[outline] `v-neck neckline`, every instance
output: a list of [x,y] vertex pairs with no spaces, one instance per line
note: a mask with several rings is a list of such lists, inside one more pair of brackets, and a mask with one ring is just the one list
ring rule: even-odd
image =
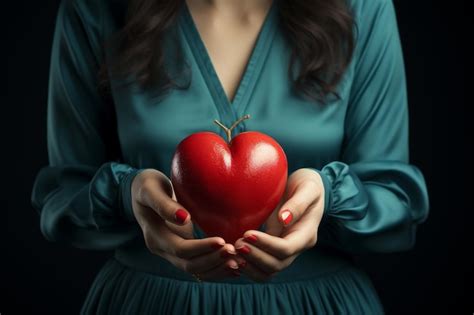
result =
[[[274,27],[277,3],[278,0],[273,0],[260,29],[250,55],[238,85],[232,101],[228,99],[222,84],[218,76],[207,49],[185,0],[183,3],[183,11],[180,17],[183,21],[184,33],[190,45],[191,49],[216,105],[221,111],[221,115],[225,115],[226,124],[231,124],[243,115],[258,77],[262,69],[265,58],[269,50],[276,28]],[[245,125],[244,121],[236,127],[240,133]]]

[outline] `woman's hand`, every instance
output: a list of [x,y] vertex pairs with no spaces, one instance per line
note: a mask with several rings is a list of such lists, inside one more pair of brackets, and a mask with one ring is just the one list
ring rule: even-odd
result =
[[238,239],[235,243],[235,247],[240,255],[236,258],[243,273],[255,281],[261,282],[268,280],[271,276],[289,266],[301,252],[316,245],[319,224],[322,218],[324,207],[324,187],[321,177],[316,171],[305,168],[301,168],[291,174],[288,179],[284,195],[280,203],[266,222],[265,232],[250,230],[245,232],[243,238]]
[[192,274],[198,274],[202,280],[209,280],[238,275],[237,268],[237,262],[231,258],[237,256],[233,244],[226,244],[222,237],[214,237],[199,239],[194,239],[190,215],[177,201],[170,181],[166,175],[156,169],[146,169],[139,173],[133,180],[131,189],[133,212],[142,230],[147,248],[154,254],[163,257],[177,267]]

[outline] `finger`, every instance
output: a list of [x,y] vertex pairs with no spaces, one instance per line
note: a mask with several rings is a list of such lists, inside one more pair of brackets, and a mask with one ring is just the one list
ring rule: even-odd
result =
[[316,204],[309,207],[304,214],[298,221],[293,223],[289,228],[284,230],[281,236],[287,243],[297,246],[293,249],[297,252],[312,247],[316,244],[319,225],[321,218],[321,211],[317,210],[318,205]]
[[192,258],[192,259],[186,261],[185,267],[185,271],[192,273],[203,273],[213,269],[217,266],[224,263],[227,260],[236,256],[237,254],[234,248],[231,244],[225,244],[222,248],[213,252]]
[[298,220],[312,203],[315,202],[315,196],[318,196],[317,192],[320,188],[316,182],[310,181],[309,180],[298,184],[292,192],[287,200],[283,204],[278,212],[278,217],[280,221],[285,227],[290,226],[294,222],[298,221]]
[[191,217],[188,211],[185,210],[183,206],[176,201],[172,199],[173,193],[170,180],[159,178],[161,179],[151,178],[142,184],[138,197],[139,202],[151,208],[165,220],[175,224],[182,225],[186,224],[190,221]]
[[194,226],[192,220],[190,220],[190,221],[182,226],[171,223],[168,221],[164,221],[167,227],[176,234],[180,236],[185,239],[192,239],[196,238],[193,232]]
[[278,210],[281,206],[284,200],[282,197],[279,203],[272,212],[271,214],[265,222],[265,233],[276,236],[281,236],[284,227],[281,223],[278,217]]
[[242,274],[238,269],[237,262],[233,259],[228,259],[227,261],[208,271],[202,273],[198,273],[200,278],[205,281],[212,281],[225,278],[234,278],[238,277]]
[[[219,237],[215,237],[199,239],[184,239],[176,235],[171,235],[170,240],[169,238],[170,243],[169,247],[171,248],[170,252],[178,257],[185,259],[190,259],[198,256],[216,251],[216,249],[226,243],[223,239]],[[233,245],[227,244],[231,246]]]
[[271,274],[266,273],[261,270],[250,262],[245,264],[245,266],[241,267],[240,266],[241,273],[245,275],[254,281],[259,282],[265,282],[275,275],[275,273]]
[[[175,266],[189,273],[205,273],[214,269],[232,259],[237,254],[227,254],[228,249],[221,248],[223,249],[215,251],[214,252],[196,257],[192,259],[186,259],[178,257],[164,251],[158,250],[157,254],[171,262]],[[232,270],[238,269],[238,264],[231,261],[230,263],[232,266]]]
[[[150,209],[149,211],[144,211],[144,219],[142,223],[142,228],[147,246],[150,249],[156,251],[161,250],[180,258],[189,259],[193,257],[209,253],[223,246],[225,243],[224,239],[220,237],[212,237],[200,239],[185,239],[171,231],[167,226],[162,218]],[[233,247],[231,244],[228,245]]]
[[[295,232],[287,237],[281,237],[270,235],[264,232],[257,230],[249,230],[244,233],[243,241],[249,245],[252,245],[273,256],[278,258],[281,260],[289,257],[294,255],[298,253],[305,248],[306,240],[305,242],[306,237],[300,233],[299,234]],[[237,241],[235,245],[237,247]]]
[[279,271],[287,267],[287,263],[289,263],[288,259],[282,260],[272,255],[251,244],[245,243],[242,238],[236,241],[235,247],[239,254],[244,257],[247,262],[251,263],[258,268],[268,274]]
[[237,263],[239,267],[239,270],[243,269],[247,265],[247,261],[242,257],[243,256],[237,253],[237,255],[233,256],[232,259],[234,259]]

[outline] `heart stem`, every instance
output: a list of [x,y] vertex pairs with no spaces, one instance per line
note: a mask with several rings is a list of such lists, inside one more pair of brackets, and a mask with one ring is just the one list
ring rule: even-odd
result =
[[250,116],[248,113],[240,118],[235,122],[234,122],[230,128],[228,128],[219,121],[216,119],[214,119],[214,122],[222,128],[226,133],[227,138],[227,142],[230,143],[231,139],[231,133],[234,128],[242,121],[250,118]]

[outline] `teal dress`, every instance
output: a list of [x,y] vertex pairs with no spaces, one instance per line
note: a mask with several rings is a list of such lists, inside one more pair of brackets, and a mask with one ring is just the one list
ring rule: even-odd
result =
[[[301,97],[292,87],[287,71],[291,46],[285,40],[279,23],[278,2],[274,2],[267,15],[234,99],[230,103],[225,94],[188,8],[184,6],[165,39],[166,60],[170,70],[180,74],[178,78],[189,84],[189,88],[172,90],[156,99],[154,91],[144,91],[136,85],[120,90],[117,81],[112,80],[111,89],[113,102],[106,102],[97,91],[97,70],[104,57],[100,41],[122,26],[127,0],[75,0],[62,2],[59,10],[52,49],[47,118],[49,164],[38,172],[32,191],[32,204],[39,211],[41,231],[48,240],[65,243],[78,248],[113,251],[114,255],[104,265],[93,282],[82,308],[82,313],[141,314],[153,313],[200,314],[226,313],[231,314],[332,314],[382,314],[383,308],[368,276],[354,265],[352,258],[356,253],[401,251],[413,248],[416,226],[426,219],[429,207],[427,190],[423,175],[416,166],[409,164],[406,78],[394,7],[391,0],[349,0],[358,24],[355,55],[338,88],[341,98],[330,97],[326,105]],[[246,113],[252,116],[234,128],[233,136],[248,129],[265,133],[278,141],[286,152],[290,173],[300,168],[309,168],[322,175],[325,192],[324,212],[316,246],[303,252],[292,264],[265,283],[257,283],[244,276],[200,283],[161,257],[151,254],[145,246],[140,228],[133,215],[131,204],[131,182],[136,174],[146,168],[158,169],[169,176],[172,156],[178,143],[188,135],[201,131],[212,131],[225,138],[225,132],[212,121],[217,119],[228,126]],[[184,59],[176,63],[174,47],[178,43]],[[195,237],[204,237],[203,233],[196,226]]]

